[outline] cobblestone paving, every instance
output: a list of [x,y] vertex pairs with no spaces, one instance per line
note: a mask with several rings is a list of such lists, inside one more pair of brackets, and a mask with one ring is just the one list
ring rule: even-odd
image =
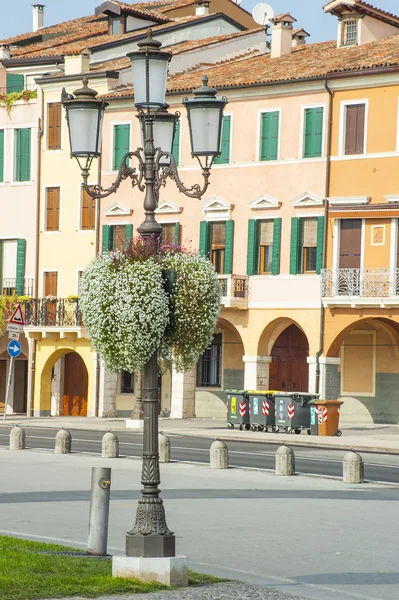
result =
[[[166,591],[143,594],[133,594],[105,596],[96,600],[306,600],[305,598],[288,594],[283,592],[260,586],[236,582],[224,583],[192,587],[174,591]],[[63,600],[86,600],[79,597],[75,597]]]

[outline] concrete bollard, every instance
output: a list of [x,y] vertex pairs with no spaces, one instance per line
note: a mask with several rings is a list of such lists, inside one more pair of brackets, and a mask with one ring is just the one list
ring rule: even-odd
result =
[[228,462],[228,450],[226,444],[220,440],[216,440],[211,444],[210,451],[210,469],[226,469],[229,467]]
[[161,433],[160,432],[158,437],[159,449],[159,462],[162,463],[170,463],[171,461],[171,445],[170,440],[168,437]]
[[353,483],[355,484],[364,483],[364,463],[361,455],[353,451],[349,451],[344,457],[343,462],[343,483]]
[[286,446],[280,446],[276,452],[275,471],[276,476],[291,476],[295,475],[295,457],[294,453],[292,449]]
[[55,439],[55,447],[54,454],[60,454],[71,453],[71,436],[70,432],[64,429],[62,429],[57,432]]
[[93,467],[92,470],[89,523],[89,530],[87,548],[88,554],[103,556],[107,554],[108,525],[111,482],[111,468]]
[[119,441],[116,435],[111,432],[107,432],[102,439],[102,458],[117,458],[119,455]]
[[26,436],[24,429],[17,425],[11,429],[10,436],[10,450],[21,450],[25,449]]

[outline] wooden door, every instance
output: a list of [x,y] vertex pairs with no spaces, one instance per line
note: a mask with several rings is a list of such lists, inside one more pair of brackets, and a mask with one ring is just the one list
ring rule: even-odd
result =
[[270,371],[270,377],[269,388],[286,392],[293,391],[308,391],[308,365],[307,361],[308,353],[308,343],[305,335],[296,325],[291,325],[278,337],[273,347],[271,355],[272,361]]
[[79,416],[87,416],[88,375],[86,367],[81,357],[77,354],[73,352],[65,355],[64,372],[64,392],[63,399],[64,415]]
[[361,264],[361,243],[362,223],[362,219],[342,219],[340,225],[340,245],[339,268],[349,268],[351,269],[360,268]]
[[57,307],[56,300],[58,288],[58,272],[44,272],[44,294],[46,298],[50,298],[45,303],[45,320],[44,325],[57,325]]

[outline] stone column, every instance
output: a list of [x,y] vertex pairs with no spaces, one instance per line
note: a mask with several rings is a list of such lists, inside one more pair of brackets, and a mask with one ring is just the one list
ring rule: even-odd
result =
[[309,393],[315,393],[316,389],[316,357],[314,356],[308,356],[307,358],[307,362],[309,366],[308,381],[308,389]]
[[338,366],[340,365],[341,359],[337,357],[320,357],[320,399],[331,399],[335,400],[339,398],[341,394],[340,391],[341,386],[340,375],[338,371]]
[[190,418],[195,417],[195,403],[196,381],[196,372],[195,368],[185,373],[179,373],[174,370],[172,372],[171,403],[171,418]]
[[100,375],[99,406],[98,416],[106,418],[115,417],[116,415],[116,398],[117,390],[118,374],[109,372],[101,364]]
[[249,390],[265,390],[269,388],[269,374],[270,364],[272,360],[272,356],[252,356],[248,355],[243,357],[243,361],[245,366],[244,375],[244,389]]

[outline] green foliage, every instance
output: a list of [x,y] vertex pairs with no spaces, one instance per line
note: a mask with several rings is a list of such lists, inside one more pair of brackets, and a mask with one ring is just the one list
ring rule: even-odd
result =
[[8,116],[11,118],[11,111],[13,106],[16,101],[22,100],[27,102],[31,99],[37,98],[37,90],[22,90],[24,91],[0,94],[0,105],[4,107],[5,105]]
[[4,327],[7,323],[13,312],[16,304],[18,300],[17,296],[0,296],[0,336]]

